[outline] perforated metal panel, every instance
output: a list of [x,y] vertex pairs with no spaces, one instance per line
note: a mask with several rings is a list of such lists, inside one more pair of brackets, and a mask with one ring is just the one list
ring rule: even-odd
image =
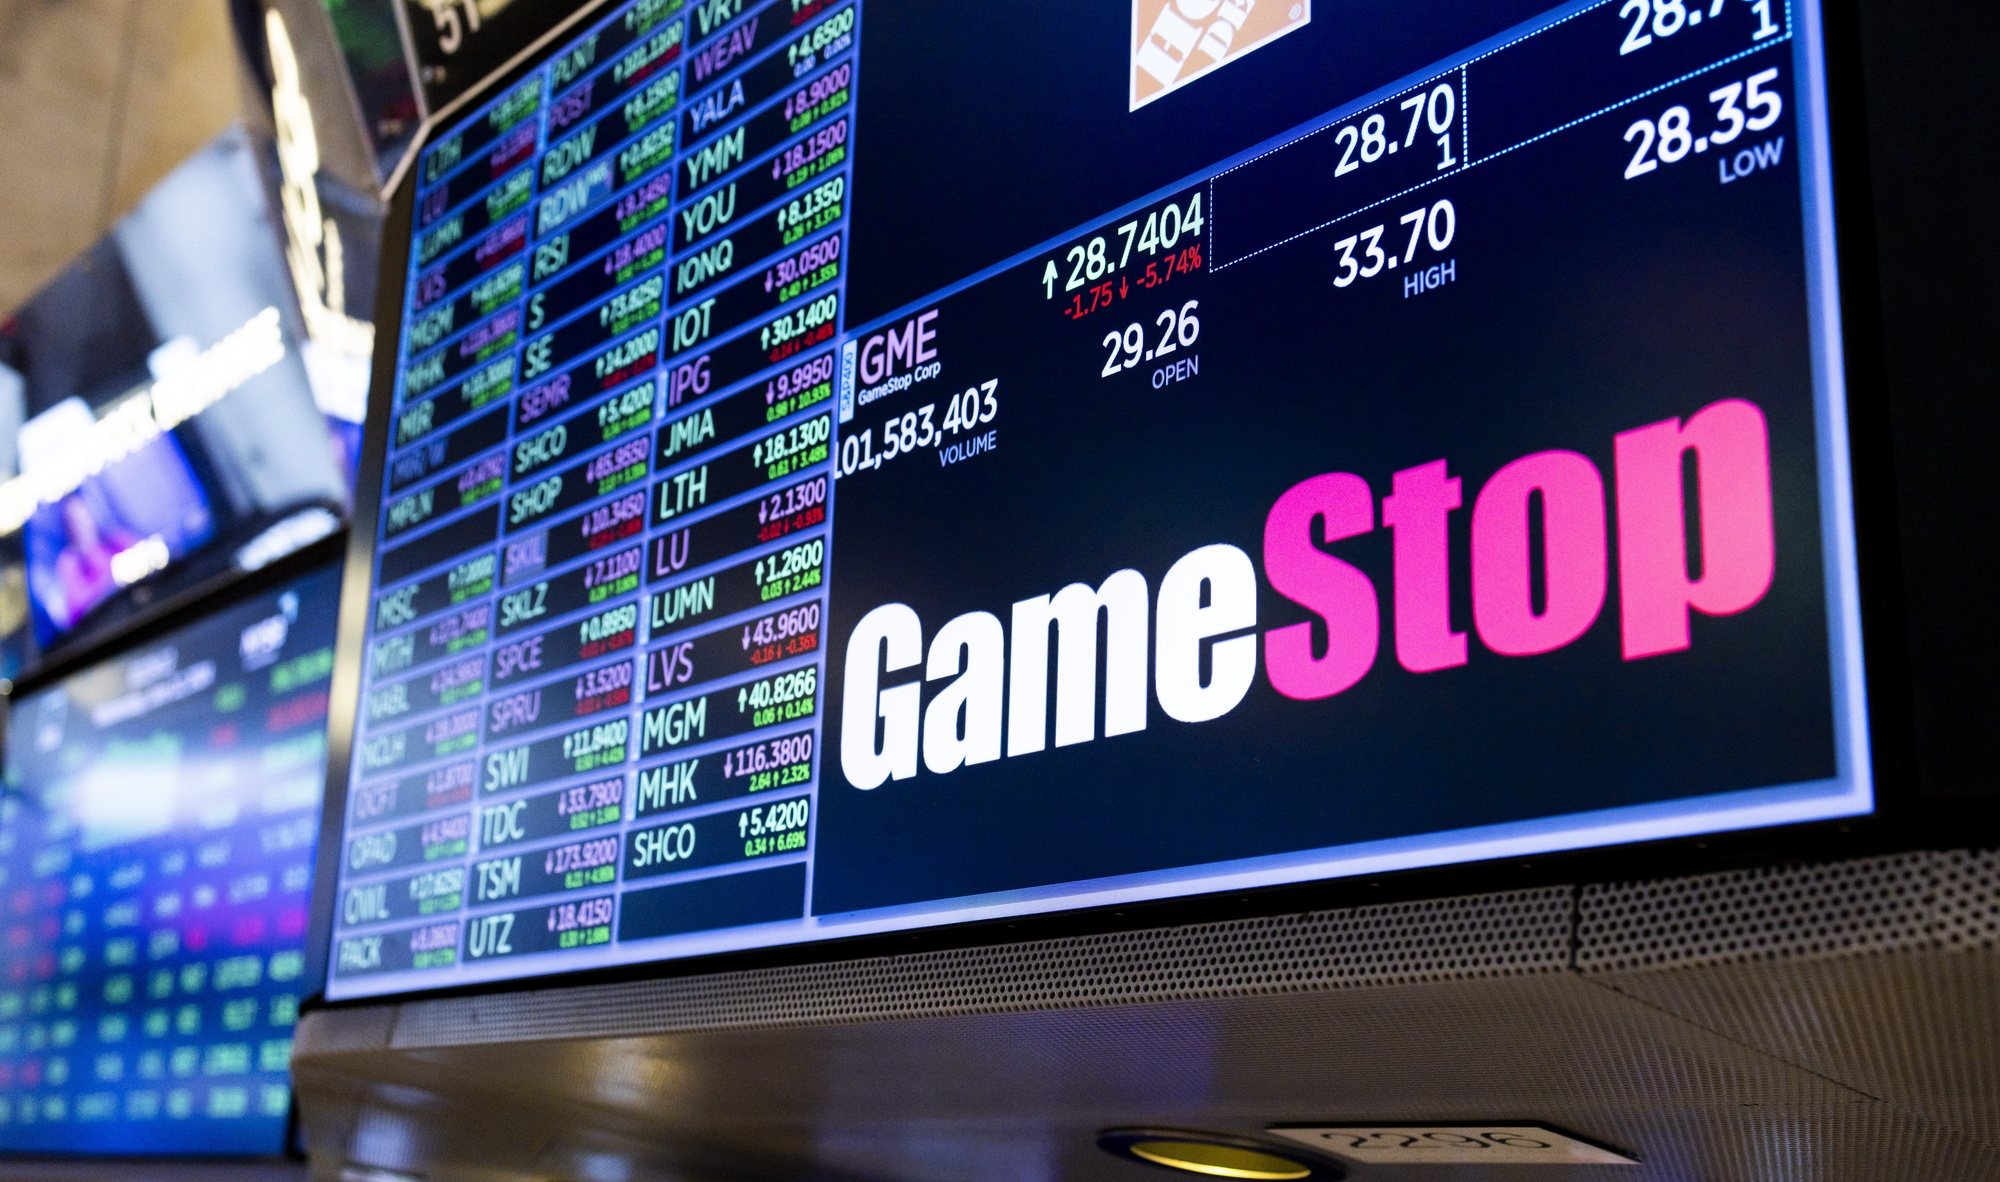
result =
[[1502,978],[1562,970],[1568,963],[1574,893],[1567,887],[902,956],[604,987],[425,1002],[404,1006],[392,1040],[397,1047],[444,1046],[507,1040],[876,1021],[923,1016],[1130,1004],[1155,1001]]
[[1609,973],[1717,964],[1873,954],[1963,946],[1990,946],[2000,935],[2000,854],[1950,852],[1909,854],[1809,867],[1781,867],[1645,883],[1585,886],[1579,899],[1577,964],[1582,971]]
[[1353,1177],[1743,1182],[2000,1180],[2000,960],[2000,854],[1920,854],[1630,884],[1569,887],[782,969],[321,1012],[302,1027],[297,1071],[320,1160],[417,1168],[432,1182],[826,1179],[830,1182],[1117,1179],[1147,1177],[1091,1147],[1095,1129],[1122,1124],[1181,1126],[1256,1136],[1269,1122],[1543,1121],[1635,1152],[1643,1166],[1542,1172],[1405,1168]]
[[1579,968],[1608,986],[1809,1071],[1842,1081],[1863,1095],[1906,1108],[1943,1127],[1984,1139],[2000,1118],[2000,924],[2000,854],[1962,851],[1897,856],[1819,867],[1779,869],[1582,891],[1579,915]]

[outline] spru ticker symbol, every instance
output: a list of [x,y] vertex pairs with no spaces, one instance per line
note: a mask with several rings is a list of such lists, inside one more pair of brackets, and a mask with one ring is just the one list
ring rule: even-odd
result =
[[1134,110],[1310,22],[1312,0],[1133,0],[1130,109]]

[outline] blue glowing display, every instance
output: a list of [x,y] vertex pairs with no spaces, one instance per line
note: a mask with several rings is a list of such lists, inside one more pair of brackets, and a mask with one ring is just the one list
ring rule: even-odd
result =
[[408,178],[409,256],[381,423],[384,481],[362,497],[373,552],[358,730],[348,778],[330,997],[355,998],[847,936],[1858,815],[1873,809],[1848,463],[1824,34],[1818,0],[1532,0],[1311,3],[876,6],[865,0],[650,0],[609,6],[435,130]]
[[274,1155],[283,1151],[290,1106],[288,1059],[298,1004],[318,986],[309,978],[306,936],[325,767],[327,695],[338,579],[328,570],[246,600],[117,658],[100,663],[14,702],[0,820],[0,1153],[53,1155]]

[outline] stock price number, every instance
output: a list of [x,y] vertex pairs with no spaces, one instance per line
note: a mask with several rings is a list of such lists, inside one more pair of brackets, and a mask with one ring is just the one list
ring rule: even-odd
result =
[[[1637,145],[1623,176],[1630,181],[1687,158],[1736,141],[1745,131],[1762,132],[1777,124],[1784,111],[1782,94],[1768,88],[1780,78],[1780,69],[1774,66],[1739,82],[1732,82],[1711,92],[1708,100],[1715,105],[1712,129],[1697,135],[1693,128],[1694,114],[1684,105],[1671,106],[1657,119],[1642,118],[1631,124],[1623,135],[1624,142]],[[1751,170],[1776,162],[1777,151],[1749,153]]]
[[[1383,250],[1382,241],[1387,231],[1386,224],[1373,227],[1335,243],[1341,269],[1333,280],[1335,287],[1346,288],[1361,280],[1373,278],[1387,270],[1414,261],[1420,246],[1426,245],[1434,252],[1441,253],[1449,248],[1455,236],[1456,223],[1455,208],[1449,200],[1441,200],[1427,209],[1420,208],[1398,218],[1398,225],[1409,228],[1409,238],[1400,256]],[[1361,261],[1357,261],[1356,251],[1361,251]]]
[[574,681],[575,715],[580,716],[629,703],[632,697],[633,665],[629,662],[622,662],[582,674]]
[[[882,424],[883,439],[879,451],[876,446],[873,426],[846,434],[841,441],[839,476],[851,476],[858,472],[874,470],[903,455],[951,442],[955,437],[977,433],[997,419],[997,378],[968,389],[942,403],[932,402]],[[940,404],[945,408],[941,417],[938,412]]]
[[1047,260],[1042,277],[1046,300],[1056,297],[1058,279],[1066,275],[1060,291],[1072,292],[1114,274],[1133,262],[1135,249],[1141,261],[1173,251],[1184,236],[1198,239],[1203,229],[1202,194],[1198,189],[1184,206],[1174,202],[1118,226],[1109,237],[1100,234],[1069,248],[1059,265],[1057,258]]
[[607,442],[631,430],[649,423],[653,420],[654,391],[651,384],[635,387],[608,401],[597,409],[596,418],[603,440]]
[[624,780],[614,779],[564,790],[557,798],[558,815],[565,818],[571,831],[593,828],[621,819],[623,812]]
[[752,448],[753,463],[762,469],[766,479],[777,479],[826,460],[832,428],[831,415],[822,414],[759,441]]
[[557,946],[560,950],[609,943],[611,936],[611,924],[614,902],[611,896],[598,899],[575,903],[562,903],[549,908],[546,920],[549,932],[558,934]]
[[783,182],[787,188],[794,187],[837,166],[845,160],[849,121],[842,119],[816,132],[778,155],[769,166],[772,180]]
[[795,132],[803,129],[816,119],[833,110],[846,101],[852,76],[852,62],[844,62],[812,82],[788,95],[781,107],[788,121],[788,130]]
[[793,672],[766,678],[738,689],[738,713],[750,715],[754,728],[810,716],[813,712],[818,676],[818,666],[810,665]]
[[629,719],[616,719],[562,736],[561,745],[563,758],[570,761],[577,772],[584,772],[625,762],[629,730]]
[[764,392],[767,422],[774,422],[795,412],[825,401],[832,396],[834,371],[834,352],[828,351],[810,360],[799,363],[791,369],[768,380]]
[[758,503],[758,542],[772,541],[789,533],[824,522],[827,477],[822,475],[761,499]]
[[830,338],[834,332],[833,322],[838,309],[838,295],[830,294],[775,318],[760,330],[760,346],[773,361],[782,360],[805,348]]
[[751,808],[739,813],[739,837],[744,843],[744,857],[751,858],[801,850],[807,845],[807,826],[810,814],[810,797],[799,797],[788,800]]
[[815,601],[787,611],[765,616],[742,626],[742,648],[753,664],[764,664],[818,650],[818,631],[822,608],[820,603]]
[[753,793],[805,783],[810,779],[814,737],[812,732],[808,731],[776,739],[724,754],[722,767],[724,778],[748,777],[747,791]]
[[825,543],[824,538],[815,538],[756,561],[753,567],[753,577],[758,586],[761,602],[770,602],[817,586],[821,583]]
[[543,875],[559,882],[562,889],[571,890],[603,885],[615,881],[621,841],[615,836],[558,847],[547,851],[543,856]]
[[[1730,0],[1710,0],[1705,11],[1699,0],[1690,7],[1689,0],[1625,0],[1618,11],[1619,20],[1631,22],[1618,50],[1621,57],[1651,46],[1657,40],[1666,40],[1685,30],[1697,27],[1706,19],[1712,23],[1723,15]],[[1749,8],[1760,22],[1752,37],[1762,41],[1782,31],[1773,14],[1774,0],[1749,0]]]
[[1199,339],[1200,323],[1197,314],[1199,300],[1189,300],[1177,310],[1172,308],[1164,310],[1153,322],[1161,331],[1157,341],[1149,349],[1147,331],[1143,324],[1134,321],[1121,331],[1107,333],[1101,344],[1110,351],[1100,376],[1110,378],[1147,362],[1162,358],[1182,349],[1192,348]]
[[774,218],[782,244],[792,245],[841,217],[846,179],[845,175],[837,176],[792,200],[778,210]]
[[1380,161],[1406,147],[1412,146],[1421,130],[1433,135],[1440,154],[1437,172],[1457,166],[1459,162],[1454,152],[1452,131],[1457,112],[1457,95],[1453,85],[1446,81],[1428,92],[1415,94],[1399,103],[1399,110],[1410,114],[1406,131],[1400,142],[1390,137],[1389,117],[1383,112],[1376,112],[1357,122],[1342,126],[1335,133],[1336,144],[1341,148],[1340,160],[1333,172],[1336,177],[1343,176]]
[[795,74],[814,67],[826,57],[844,50],[851,43],[855,17],[855,9],[851,6],[825,21],[787,47],[787,59],[794,69]]
[[766,269],[762,289],[775,295],[779,302],[786,302],[838,277],[842,240],[839,234],[835,233],[789,257],[780,260]]

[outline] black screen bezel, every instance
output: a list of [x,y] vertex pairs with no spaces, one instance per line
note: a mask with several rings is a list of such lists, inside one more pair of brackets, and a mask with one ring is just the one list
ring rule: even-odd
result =
[[[1435,867],[1117,905],[1087,905],[1002,920],[971,921],[899,932],[827,938],[717,954],[697,955],[338,1000],[312,999],[307,1008],[361,1008],[424,1000],[808,964],[1404,900],[1695,872],[1777,862],[1824,861],[1909,848],[1936,840],[1964,843],[1967,811],[1944,809],[1921,792],[1913,729],[1889,430],[1892,410],[1882,341],[1857,0],[1822,0],[1842,350],[1845,369],[1862,639],[1876,810],[1864,816]],[[451,120],[534,71],[563,48],[567,35],[615,6],[618,0],[599,0],[574,12],[498,71],[433,115],[421,130],[391,193],[382,246],[376,349],[367,422],[390,422],[415,193],[414,165],[429,142],[454,129]],[[350,533],[333,688],[331,769],[316,883],[315,918],[332,916],[374,552],[374,530],[357,525]],[[354,522],[373,523],[379,516],[388,435],[371,430],[363,440]]]

